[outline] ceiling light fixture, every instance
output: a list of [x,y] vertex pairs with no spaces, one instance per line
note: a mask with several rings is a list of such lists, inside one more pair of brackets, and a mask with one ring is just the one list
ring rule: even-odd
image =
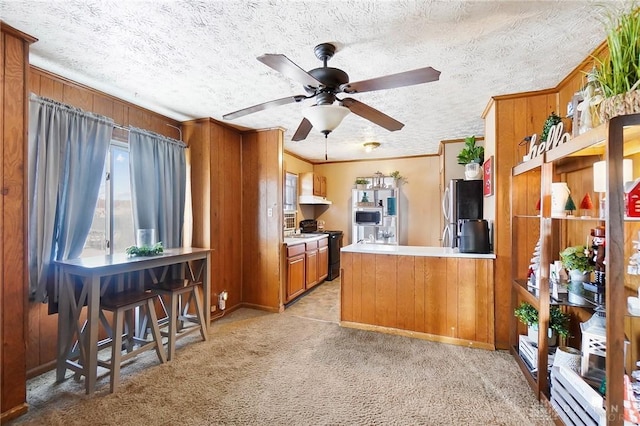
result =
[[335,130],[345,117],[349,114],[350,110],[344,106],[334,105],[313,105],[302,110],[302,113],[305,118],[311,122],[312,126],[317,129],[326,136],[332,131]]
[[381,144],[378,142],[368,142],[363,144],[364,147],[366,152],[372,152],[373,150],[378,148]]

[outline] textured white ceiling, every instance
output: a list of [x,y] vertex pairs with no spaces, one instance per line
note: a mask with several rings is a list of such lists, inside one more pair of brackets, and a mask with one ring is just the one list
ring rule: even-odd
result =
[[[605,39],[602,4],[608,9],[628,7],[630,2],[558,1],[355,1],[210,1],[75,1],[2,0],[0,15],[6,23],[39,39],[31,48],[30,61],[34,65],[179,120],[206,117],[222,120],[223,114],[270,100],[304,93],[303,87],[254,59],[264,53],[282,53],[306,70],[321,66],[312,49],[321,42],[334,42],[339,50],[328,65],[345,70],[353,82],[431,65],[442,73],[439,81],[421,85],[352,95],[356,98],[406,124],[402,130],[392,133],[351,113],[327,139],[329,161],[363,158],[393,157],[436,153],[441,140],[484,134],[481,113],[492,96],[553,87]],[[285,150],[313,161],[324,161],[325,137],[313,129],[305,141],[290,141],[301,119],[301,108],[314,102],[310,100],[254,113],[230,123],[251,128],[285,127]],[[361,145],[367,141],[380,141],[382,147],[366,155]]]

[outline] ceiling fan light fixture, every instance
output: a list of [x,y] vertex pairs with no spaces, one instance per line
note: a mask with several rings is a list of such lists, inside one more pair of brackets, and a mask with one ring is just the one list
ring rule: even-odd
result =
[[319,130],[326,135],[337,128],[345,117],[349,114],[350,110],[344,106],[334,105],[313,105],[302,110],[303,116],[310,122],[314,128]]
[[373,150],[378,148],[381,144],[378,142],[368,142],[363,144],[364,147],[366,152],[372,152]]

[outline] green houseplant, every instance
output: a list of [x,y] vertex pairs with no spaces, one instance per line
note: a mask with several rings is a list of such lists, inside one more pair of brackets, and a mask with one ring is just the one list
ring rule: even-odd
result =
[[476,140],[474,135],[469,137],[465,138],[465,145],[458,155],[457,158],[459,164],[465,165],[471,163],[477,163],[482,165],[484,161],[484,147],[476,145]]
[[[568,337],[569,335],[568,323],[570,318],[568,314],[562,312],[558,306],[552,306],[550,309],[550,315],[549,328],[557,335],[563,337]],[[532,332],[537,333],[538,319],[538,311],[530,304],[526,302],[522,302],[514,311],[514,315],[524,324],[533,329]],[[537,342],[537,338],[533,340]],[[534,336],[531,334],[530,338]]]
[[366,189],[366,188],[369,183],[370,182],[366,179],[362,178],[356,178],[355,180],[355,184],[357,189]]
[[601,102],[601,114],[604,121],[618,115],[640,112],[640,45],[640,10],[634,1],[631,12],[617,16],[608,15],[608,21],[606,25],[608,56],[603,60],[595,58],[596,68],[593,72],[598,85],[605,99]]
[[403,183],[405,184],[409,182],[408,181],[406,177],[402,176],[398,170],[391,172],[390,175],[394,180],[396,183],[396,185]]
[[595,268],[588,255],[587,247],[583,245],[566,247],[560,254],[561,261],[564,268],[568,270],[570,279],[568,286],[568,297],[570,303],[579,304],[585,303],[583,298],[584,290],[583,283],[589,281],[591,273]]
[[591,262],[587,254],[587,247],[583,245],[579,245],[575,246],[571,246],[566,248],[559,254],[563,265],[568,271],[575,270],[586,272],[591,272],[594,270],[594,266]]

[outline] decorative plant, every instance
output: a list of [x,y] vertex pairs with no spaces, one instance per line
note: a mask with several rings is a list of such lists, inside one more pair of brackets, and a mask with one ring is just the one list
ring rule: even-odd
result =
[[391,172],[390,175],[397,183],[408,183],[408,182],[407,178],[401,175],[399,171],[396,170],[396,171]]
[[563,120],[554,112],[553,111],[545,121],[541,135],[541,141],[546,141],[550,130],[552,126],[558,124]]
[[640,8],[635,8],[632,11],[617,17],[609,15],[606,24],[607,36],[608,58],[602,60],[595,58],[597,65],[595,72],[595,76],[603,94],[606,98],[621,94],[637,89],[640,83]]
[[582,245],[575,246],[571,246],[566,248],[559,254],[563,265],[568,270],[576,270],[584,272],[592,272],[594,269],[594,265],[592,264],[588,255],[588,250],[586,246]]
[[152,256],[157,255],[163,253],[163,246],[161,241],[152,246],[141,246],[143,247],[132,246],[128,247],[125,251],[126,251],[127,256],[131,257],[140,256]]
[[469,137],[465,138],[465,146],[457,156],[458,164],[478,163],[482,165],[484,161],[484,147],[476,145],[476,140],[474,135]]
[[358,185],[365,185],[369,183],[367,179],[361,178],[356,178],[355,180],[355,184]]
[[[570,318],[569,315],[561,311],[559,307],[553,305],[550,309],[550,316],[549,327],[560,336],[565,337],[569,337],[568,323]],[[528,326],[536,326],[538,323],[538,311],[530,304],[526,302],[522,302],[514,311],[514,315],[524,324]]]

